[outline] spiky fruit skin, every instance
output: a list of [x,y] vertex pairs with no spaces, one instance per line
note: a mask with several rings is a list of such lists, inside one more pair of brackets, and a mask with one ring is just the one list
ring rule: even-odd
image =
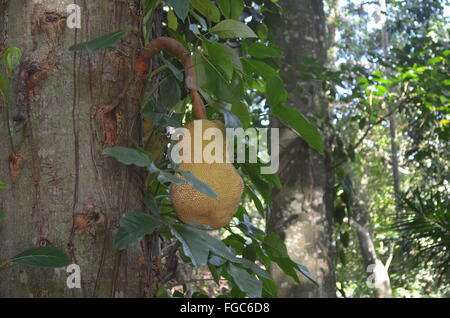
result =
[[[202,163],[182,163],[178,166],[180,170],[189,171],[198,179],[212,187],[217,194],[217,198],[210,197],[205,194],[195,190],[189,184],[179,185],[173,184],[171,190],[171,197],[174,208],[179,219],[185,223],[195,223],[207,225],[212,229],[217,229],[226,226],[237,211],[242,194],[244,186],[242,178],[231,163]],[[219,122],[206,120],[202,120],[202,130],[212,127],[218,128],[224,130],[223,124]],[[193,138],[193,121],[184,126],[191,132],[191,138]],[[208,141],[203,141],[203,147],[210,142]]]

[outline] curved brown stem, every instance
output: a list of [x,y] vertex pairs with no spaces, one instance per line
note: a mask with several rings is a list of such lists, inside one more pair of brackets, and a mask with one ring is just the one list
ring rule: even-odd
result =
[[162,50],[166,50],[172,53],[179,58],[183,65],[185,70],[185,86],[191,95],[193,108],[193,114],[195,119],[207,119],[205,106],[197,90],[196,78],[196,74],[193,62],[192,56],[190,53],[181,43],[174,39],[167,37],[158,37],[150,42],[142,51],[136,62],[136,67],[141,78],[146,77],[148,73],[150,60],[153,58],[156,53]]

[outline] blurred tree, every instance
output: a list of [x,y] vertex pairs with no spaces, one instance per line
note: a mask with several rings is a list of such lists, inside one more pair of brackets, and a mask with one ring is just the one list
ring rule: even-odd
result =
[[[334,275],[332,233],[333,177],[327,145],[324,156],[312,149],[292,131],[273,118],[272,123],[274,127],[280,127],[280,166],[279,175],[284,188],[272,192],[273,207],[268,222],[268,228],[281,234],[288,248],[290,256],[306,265],[317,281],[319,287],[304,279],[301,284],[296,284],[288,277],[275,269],[273,273],[279,289],[279,295],[286,297],[335,297],[335,280]],[[328,105],[323,96],[321,83],[311,78],[304,82],[301,81],[302,72],[299,68],[299,62],[316,60],[323,66],[326,60],[325,21],[322,1],[310,0],[283,0],[279,2],[285,15],[285,24],[279,28],[279,44],[283,47],[285,54],[285,63],[282,68],[289,96],[287,105],[299,109],[325,129],[328,122]]]

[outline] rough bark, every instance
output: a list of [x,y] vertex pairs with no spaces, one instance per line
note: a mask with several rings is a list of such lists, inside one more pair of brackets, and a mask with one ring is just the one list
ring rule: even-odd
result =
[[[333,175],[329,168],[330,162],[328,154],[323,156],[313,150],[293,132],[276,120],[272,120],[273,127],[280,127],[280,167],[279,174],[283,186],[282,190],[275,190],[272,195],[273,207],[268,222],[268,228],[277,232],[283,237],[291,257],[305,265],[316,279],[319,287],[302,278],[301,284],[297,284],[277,268],[272,271],[279,288],[279,295],[283,297],[335,297],[335,279],[334,274],[332,233]],[[286,62],[291,65],[297,65],[301,57],[315,58],[319,63],[325,63],[326,55],[325,20],[322,1],[312,0],[284,0],[279,2],[289,16],[279,35],[279,41],[286,54]],[[324,127],[328,117],[327,103],[322,98],[320,85],[312,81],[305,85],[296,80],[299,74],[296,69],[286,66],[282,71],[288,81],[287,88],[290,94],[288,106],[299,108],[303,113],[320,119],[315,123],[320,127]],[[312,86],[316,90],[311,97],[306,94]]]
[[[140,1],[122,0],[74,1],[81,7],[82,21],[81,29],[71,29],[66,26],[66,7],[74,0],[51,0],[41,1],[15,0],[6,2],[0,24],[0,45],[20,47],[24,53],[20,70],[15,74],[11,89],[11,117],[23,113],[23,121],[15,124],[14,143],[16,152],[24,156],[16,179],[12,180],[8,166],[12,151],[5,141],[8,137],[5,121],[0,120],[0,180],[11,184],[10,190],[0,191],[0,208],[7,215],[0,223],[0,261],[32,247],[50,245],[58,246],[69,253],[71,261],[81,267],[81,289],[69,289],[66,284],[67,274],[65,269],[52,270],[14,265],[0,272],[0,297],[135,297],[152,295],[155,287],[152,278],[151,259],[157,248],[137,247],[121,252],[114,250],[112,240],[122,213],[142,210],[142,171],[119,164],[101,154],[104,147],[115,145],[132,146],[133,141],[140,142],[140,112],[142,83],[133,83],[122,102],[104,116],[97,116],[99,111],[113,104],[128,78],[135,72],[133,60],[141,45],[140,32],[129,32],[117,45],[126,55],[114,50],[104,50],[93,54],[69,52],[69,48],[72,44],[91,40],[117,30],[139,30],[140,12],[136,5]],[[0,110],[3,119],[5,107],[1,106]]]

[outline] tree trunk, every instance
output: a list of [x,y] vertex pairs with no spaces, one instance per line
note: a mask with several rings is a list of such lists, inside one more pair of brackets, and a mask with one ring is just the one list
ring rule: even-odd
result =
[[104,50],[94,53],[75,53],[68,50],[75,43],[88,41],[117,30],[140,30],[141,12],[133,0],[120,0],[75,1],[81,8],[81,29],[72,29],[66,26],[66,8],[74,0],[49,0],[43,1],[7,0],[0,12],[0,47],[18,46],[23,52],[22,62],[10,87],[10,117],[23,120],[14,124],[13,132],[14,150],[23,157],[20,166],[14,164],[12,170],[7,168],[14,151],[8,145],[8,130],[4,119],[5,106],[1,106],[0,137],[2,144],[0,151],[0,180],[11,184],[10,190],[0,191],[0,209],[7,215],[0,223],[0,260],[4,260],[34,246],[55,245],[67,251],[72,263],[79,264],[81,271],[81,289],[69,289],[66,283],[68,275],[65,269],[52,270],[13,265],[0,273],[0,297],[135,297],[152,295],[155,287],[152,279],[150,246],[141,246],[119,252],[113,248],[113,237],[122,213],[142,210],[142,184],[145,173],[132,167],[121,165],[102,155],[103,148],[116,145],[132,146],[134,141],[140,143],[140,114],[142,83],[133,83],[123,101],[104,116],[97,116],[99,110],[105,110],[115,102],[126,81],[135,72],[133,60],[142,45],[139,32],[130,32],[117,43],[118,50]]
[[[393,185],[395,200],[395,205],[397,216],[400,211],[400,202],[399,202],[401,193],[400,186],[400,174],[399,169],[398,148],[396,138],[396,121],[394,109],[392,105],[387,101],[387,106],[389,114],[389,129],[390,135],[391,155],[392,167],[393,181]],[[386,0],[379,0],[379,4],[381,13],[381,21],[382,25],[381,34],[383,53],[385,60],[387,61],[389,54],[389,36],[387,28],[387,11]],[[389,74],[390,70],[386,68],[386,73]]]
[[392,297],[392,293],[388,271],[390,260],[383,264],[376,251],[371,228],[371,220],[369,212],[364,202],[368,202],[364,195],[364,190],[355,190],[353,196],[354,197],[352,207],[355,220],[350,219],[350,226],[354,228],[357,232],[360,250],[363,260],[364,269],[368,274],[369,283],[373,284],[374,297],[379,298],[388,298]]
[[[335,285],[332,236],[333,176],[328,155],[323,156],[313,150],[293,132],[274,119],[273,126],[280,127],[280,168],[279,173],[283,186],[282,190],[275,190],[272,195],[273,207],[268,223],[268,228],[277,232],[283,237],[291,257],[305,265],[319,283],[318,287],[303,278],[301,284],[297,284],[277,268],[272,271],[279,288],[279,296],[284,297],[335,297]],[[326,59],[325,22],[322,1],[312,0],[283,0],[279,3],[289,15],[282,32],[279,36],[280,44],[285,50],[287,64],[297,65],[301,57],[315,58],[319,63],[324,64]],[[316,124],[323,127],[328,119],[327,102],[322,98],[321,85],[312,81],[304,85],[298,83],[299,74],[297,70],[286,66],[283,70],[285,78],[289,79],[287,86],[290,95],[288,106],[299,108],[303,114],[315,116],[321,119]],[[306,94],[312,86],[315,91],[311,97]]]

